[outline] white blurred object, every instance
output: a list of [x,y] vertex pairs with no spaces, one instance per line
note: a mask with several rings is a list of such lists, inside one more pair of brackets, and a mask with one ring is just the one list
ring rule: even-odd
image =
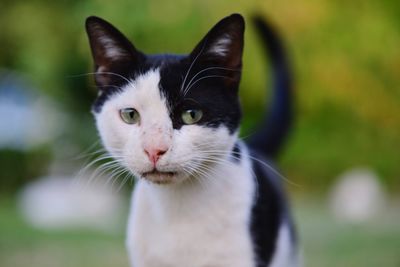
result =
[[360,223],[365,222],[378,216],[380,211],[385,207],[385,194],[377,176],[374,172],[366,168],[356,168],[342,174],[337,180],[337,182],[334,186],[331,193],[330,200],[331,209],[335,217],[343,222],[352,223]]
[[19,205],[21,211],[25,219],[34,226],[38,228],[51,229],[86,228],[108,231],[113,231],[118,225],[121,218],[122,206],[122,198],[116,194],[112,193],[110,189],[95,183],[91,183],[87,186],[74,182],[73,179],[66,177],[45,177],[30,184],[25,187],[20,194]]
[[20,74],[13,72],[0,69],[0,149],[5,148],[9,148],[19,150],[25,150],[52,142],[64,131],[64,127],[69,124],[69,117],[60,109],[59,105],[30,86],[31,83]]

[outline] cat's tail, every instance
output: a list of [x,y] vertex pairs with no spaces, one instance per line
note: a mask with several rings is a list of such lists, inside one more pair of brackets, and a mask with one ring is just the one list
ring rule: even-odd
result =
[[275,158],[279,152],[285,140],[291,126],[292,120],[293,101],[292,96],[292,80],[291,73],[286,53],[281,40],[276,31],[270,24],[266,22],[264,18],[257,16],[252,19],[261,38],[263,46],[267,53],[267,58],[271,65],[271,69],[273,84],[272,100],[267,114],[262,125],[256,134],[252,135],[248,141],[248,145],[253,149],[261,153],[268,158]]

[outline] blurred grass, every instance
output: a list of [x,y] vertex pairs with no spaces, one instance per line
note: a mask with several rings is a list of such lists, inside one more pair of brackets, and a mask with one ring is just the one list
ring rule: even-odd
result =
[[124,234],[121,228],[121,233],[109,234],[96,232],[89,229],[84,229],[76,231],[46,231],[35,229],[28,225],[22,218],[17,209],[16,204],[13,199],[1,197],[0,206],[0,266],[5,267],[17,267],[21,266],[42,267],[86,267],[95,266],[99,267],[120,266],[128,266],[128,261],[124,246]]
[[366,223],[352,225],[337,221],[330,212],[326,199],[317,196],[309,197],[302,196],[293,200],[293,210],[296,215],[300,234],[300,242],[304,250],[304,266],[313,267],[374,267],[379,266],[392,267],[396,267],[400,266],[400,211],[398,202],[394,202],[381,211],[378,216]]
[[[393,267],[400,267],[400,230],[399,226],[400,218],[399,207],[392,207],[382,212],[381,216],[371,222],[360,225],[349,225],[336,222],[326,208],[326,204],[324,198],[296,197],[293,202],[306,266],[311,267],[348,267],[374,267],[378,266]],[[84,230],[78,231],[43,231],[32,228],[25,223],[17,212],[13,200],[2,197],[0,204],[0,267],[18,267],[22,266],[39,267],[89,267],[93,266],[102,267],[110,266],[117,267],[128,267],[128,261],[124,246],[124,228],[120,233],[106,234]]]

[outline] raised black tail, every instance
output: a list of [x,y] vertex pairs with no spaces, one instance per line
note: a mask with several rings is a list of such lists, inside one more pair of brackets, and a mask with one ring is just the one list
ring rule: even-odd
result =
[[291,126],[292,120],[293,101],[292,96],[292,84],[291,73],[288,61],[282,42],[275,29],[261,17],[254,17],[253,20],[261,38],[264,47],[268,54],[267,57],[272,66],[271,71],[273,75],[273,88],[272,99],[268,113],[263,123],[258,132],[251,137],[248,142],[249,146],[265,156],[269,158],[275,158],[279,152],[283,144]]

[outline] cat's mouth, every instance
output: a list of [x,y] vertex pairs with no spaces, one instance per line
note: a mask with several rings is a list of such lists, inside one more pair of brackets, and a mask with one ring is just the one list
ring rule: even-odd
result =
[[173,182],[173,178],[175,177],[177,173],[175,172],[168,172],[160,171],[156,169],[151,170],[153,171],[146,172],[142,174],[143,177],[148,180],[157,184],[167,184]]

